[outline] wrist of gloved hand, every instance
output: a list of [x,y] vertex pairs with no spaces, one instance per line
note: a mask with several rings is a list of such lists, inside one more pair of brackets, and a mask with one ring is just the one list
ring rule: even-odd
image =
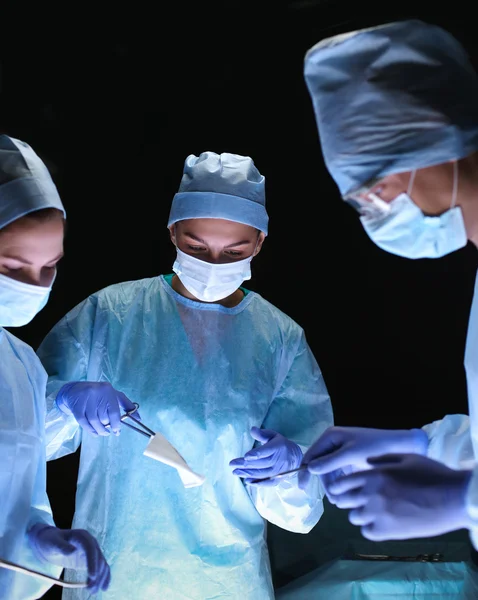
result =
[[423,429],[412,429],[410,431],[412,438],[412,444],[415,449],[413,453],[419,454],[423,456],[426,456],[428,452],[429,440],[428,436]]
[[475,482],[475,476],[473,471],[469,470],[458,470],[458,492],[457,494],[460,500],[460,506],[463,517],[463,527],[474,531],[478,526],[478,521],[475,517],[476,509],[474,505],[475,503],[473,498],[475,490],[474,488],[478,487]]
[[[384,441],[388,439],[386,453],[397,454],[416,454],[426,456],[428,447],[428,435],[421,429],[412,429],[408,430],[383,430],[384,434],[388,437],[384,437]],[[376,430],[380,434],[381,430]]]
[[63,385],[58,392],[56,397],[55,402],[60,411],[69,416],[72,415],[72,412],[68,405],[68,393],[71,388],[78,382],[70,382]]

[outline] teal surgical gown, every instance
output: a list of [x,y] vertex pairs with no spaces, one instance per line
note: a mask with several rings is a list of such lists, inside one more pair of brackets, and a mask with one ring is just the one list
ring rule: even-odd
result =
[[[0,327],[0,390],[1,394],[0,409],[0,558],[55,577],[60,576],[61,568],[39,560],[33,555],[26,538],[26,531],[37,522],[53,525],[52,513],[46,491],[46,468],[44,427],[46,408],[45,403],[46,373],[32,349],[4,329]],[[51,587],[49,583],[0,567],[0,600],[27,600],[41,597]]]
[[[176,293],[170,285],[170,275],[110,286],[86,299],[57,324],[42,343],[38,353],[49,375],[47,431],[49,460],[81,449],[74,527],[87,528],[97,538],[112,569],[111,589],[95,598],[122,599],[202,600],[215,599],[267,600],[274,598],[265,533],[265,519],[292,532],[307,533],[323,514],[323,494],[317,477],[306,492],[298,489],[296,475],[274,487],[246,487],[229,466],[230,460],[244,455],[255,443],[249,432],[252,426],[274,429],[306,448],[332,423],[331,402],[320,370],[301,329],[295,322],[256,293],[248,292],[240,304],[232,308],[189,300]],[[148,427],[166,436],[194,471],[207,477],[202,487],[184,489],[176,470],[142,455],[148,439],[125,427],[119,436],[95,437],[81,431],[73,417],[64,415],[55,405],[56,393],[66,381],[107,381],[140,405],[141,418]],[[89,598],[87,590],[64,590],[64,599]]]

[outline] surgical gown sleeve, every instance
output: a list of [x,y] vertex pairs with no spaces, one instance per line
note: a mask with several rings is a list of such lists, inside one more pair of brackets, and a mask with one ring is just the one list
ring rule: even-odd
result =
[[422,427],[429,439],[429,443],[427,455],[432,459],[436,460],[445,464],[452,469],[469,469],[473,468],[475,462],[474,451],[470,427],[470,420],[467,415],[454,414],[447,415],[442,419]]
[[[46,492],[46,462],[44,449],[43,447],[39,459],[39,463],[33,488],[32,502],[30,510],[30,516],[25,533],[29,531],[34,525],[38,523],[55,526],[53,519],[52,512]],[[63,568],[39,559],[33,550],[26,535],[25,534],[22,544],[18,564],[54,577],[59,577]],[[31,592],[36,589],[37,593],[44,592],[51,587],[49,584],[27,576],[22,583],[24,593]]]
[[[306,341],[304,333],[301,329],[298,338],[295,343],[288,372],[279,377],[277,392],[271,404],[263,424],[263,428],[275,430],[299,445],[303,452],[321,435],[324,430],[333,424],[333,414],[329,395],[320,369]],[[298,533],[308,533],[316,524],[323,513],[323,500],[324,492],[318,477],[311,477],[309,487],[304,491],[298,488],[298,477],[296,473],[290,477],[283,479],[274,487],[249,485],[248,490],[259,513],[268,521],[284,529]]]
[[[475,455],[475,462],[478,457],[478,277],[476,277],[475,282],[474,294],[470,311],[464,361],[467,382],[467,386],[469,413],[468,423],[470,442],[473,446]],[[478,550],[478,465],[474,469],[467,495],[467,506],[468,512],[473,524],[469,527],[471,535],[471,539],[476,550]]]
[[470,425],[470,418],[466,415],[446,415],[443,419],[422,427],[429,437],[428,457],[444,463],[451,468],[473,470],[472,478],[467,492],[466,501],[467,510],[472,522],[469,528],[473,545],[478,551],[478,469],[475,465],[474,451]]
[[81,429],[73,416],[64,414],[57,406],[55,401],[58,392],[63,385],[71,381],[87,381],[90,348],[95,319],[97,302],[95,297],[90,297],[76,307],[53,327],[38,349],[38,355],[48,373],[47,396],[46,441],[46,454],[47,460],[56,459],[76,451],[81,441]]
[[[0,389],[2,401],[0,405],[0,443],[2,462],[0,469],[0,558],[55,577],[59,576],[61,568],[40,560],[34,553],[28,541],[27,532],[36,523],[53,524],[52,513],[46,490],[45,438],[44,434],[46,374],[33,350],[10,333],[0,328]],[[0,598],[11,600],[27,600],[41,597],[52,584],[25,575],[0,568]]]
[[466,497],[468,513],[472,521],[470,528],[471,538],[474,545],[478,551],[478,468],[476,459],[478,450],[478,277],[475,282],[474,295],[470,311],[464,361],[466,375],[469,412],[469,416],[463,415],[447,415],[441,420],[424,427],[430,441],[428,454],[430,457],[445,463],[449,467],[457,469],[473,469],[473,473]]

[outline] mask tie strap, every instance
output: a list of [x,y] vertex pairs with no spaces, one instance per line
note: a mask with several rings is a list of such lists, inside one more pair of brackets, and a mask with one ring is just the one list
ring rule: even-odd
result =
[[255,256],[256,251],[259,243],[259,240],[261,233],[260,229],[256,240],[256,244],[255,244],[253,252],[250,257],[252,262],[252,260]]
[[453,163],[454,171],[454,179],[453,184],[452,199],[450,208],[454,208],[456,204],[457,199],[458,185],[458,161],[454,161]]
[[413,187],[417,171],[415,170],[413,171],[412,171],[409,182],[407,193],[408,196],[411,197],[411,194]]

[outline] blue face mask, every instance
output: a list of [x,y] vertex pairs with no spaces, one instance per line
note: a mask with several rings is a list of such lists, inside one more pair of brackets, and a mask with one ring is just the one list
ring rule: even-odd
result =
[[457,192],[457,163],[454,163],[454,187],[451,208],[439,216],[426,216],[409,196],[413,183],[414,173],[411,182],[408,192],[401,194],[388,205],[388,210],[381,214],[363,215],[360,219],[365,230],[372,241],[383,250],[396,255],[410,259],[431,258],[438,258],[455,251],[465,246],[467,242],[467,237],[462,212],[459,207],[455,207]]
[[0,327],[19,327],[28,324],[42,309],[47,303],[53,282],[49,287],[44,287],[28,284],[10,278],[0,273]]

